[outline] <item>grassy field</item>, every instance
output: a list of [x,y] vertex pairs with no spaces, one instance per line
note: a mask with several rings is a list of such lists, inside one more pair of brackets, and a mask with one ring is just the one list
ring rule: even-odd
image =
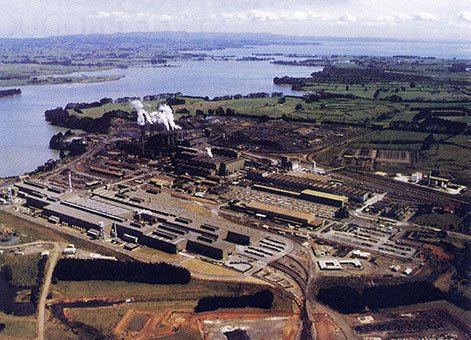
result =
[[[104,335],[111,335],[114,329],[118,323],[129,309],[145,311],[163,312],[168,311],[185,311],[192,312],[201,296],[206,296],[240,294],[248,294],[261,289],[261,287],[256,285],[243,285],[231,284],[209,281],[194,281],[182,287],[168,286],[143,285],[141,284],[135,285],[123,283],[103,282],[94,282],[89,284],[85,283],[66,283],[67,286],[75,291],[81,290],[81,293],[90,289],[94,289],[98,292],[116,294],[124,296],[129,296],[130,291],[150,297],[154,297],[157,290],[165,297],[168,297],[163,301],[141,302],[135,302],[127,304],[115,305],[111,307],[89,308],[78,308],[68,309],[67,313],[75,320],[91,326],[97,329]],[[275,292],[273,311],[291,312],[291,301]],[[191,339],[195,332],[188,329],[189,334],[182,328],[178,335],[178,339]],[[56,286],[64,287],[64,283],[60,283]]]
[[[354,141],[350,145],[354,147],[372,147],[392,149],[404,149],[406,144],[408,150],[419,150],[422,145],[425,138],[429,135],[428,133],[407,131],[389,130],[383,130],[374,135],[365,137]],[[440,140],[449,137],[448,135],[441,135],[435,134],[435,139]],[[398,143],[398,141],[403,141],[406,143]]]
[[[85,281],[81,282],[71,281],[60,281],[52,287],[53,299],[77,299],[91,297],[106,297],[120,299],[127,299],[133,297],[137,299],[140,297],[162,299],[168,303],[176,301],[195,301],[204,296],[213,296],[217,295],[224,296],[251,294],[267,287],[264,285],[244,283],[212,281],[193,279],[187,285],[157,285],[138,283],[132,283],[108,281]],[[290,299],[276,291],[274,301],[273,309],[277,311],[284,311],[291,310],[291,303]]]
[[0,211],[0,224],[8,228],[12,228],[16,232],[18,237],[20,237],[20,243],[24,243],[31,242],[39,240],[50,240],[54,241],[65,242],[63,238],[56,234],[48,230],[44,227],[38,224],[33,223],[2,211]]
[[0,255],[0,267],[3,265],[7,265],[11,270],[12,279],[11,279],[10,283],[15,286],[20,287],[26,287],[35,285],[38,272],[37,264],[40,258],[38,254],[30,255],[19,256],[11,253],[6,252]]
[[182,255],[178,254],[171,254],[155,249],[141,245],[140,247],[133,251],[136,253],[138,253],[155,257],[162,261],[167,262],[174,262],[180,259]]
[[[193,259],[188,259],[181,262],[181,266],[191,271],[194,271],[211,275],[215,275],[219,276],[224,277],[223,281],[229,281],[234,280],[238,282],[251,283],[256,284],[260,284],[265,285],[266,283],[259,279],[249,276],[245,276],[241,278],[241,273],[234,270],[216,265],[195,258]],[[197,276],[197,274],[194,275]]]
[[[390,112],[397,109],[402,108],[402,105],[388,102],[381,102],[364,99],[357,99],[353,100],[345,99],[325,100],[315,103],[305,103],[302,98],[286,97],[286,103],[278,103],[278,98],[250,98],[215,101],[206,101],[202,99],[184,97],[186,103],[182,105],[177,105],[173,106],[174,112],[184,108],[189,110],[190,114],[195,114],[198,109],[207,114],[209,109],[215,110],[219,108],[227,109],[228,108],[235,110],[235,113],[257,117],[266,115],[275,118],[280,118],[285,115],[289,118],[296,119],[305,119],[318,122],[329,121],[348,123],[362,123],[375,120],[382,114]],[[84,109],[82,115],[70,109],[69,113],[78,116],[96,118],[101,117],[106,111],[117,110],[132,111],[131,105],[124,103],[116,104],[114,103],[95,108]],[[155,109],[156,103],[155,101],[144,102]],[[295,108],[298,104],[302,105],[302,108]],[[176,117],[181,116],[181,114],[176,114]]]
[[[92,71],[103,70],[107,68],[101,67],[75,66],[49,65],[39,64],[18,64],[0,63],[0,78],[12,77],[9,79],[4,79],[0,80],[0,87],[6,87],[26,85],[33,85],[29,82],[31,77],[39,77],[41,78],[48,75],[63,75],[81,71]],[[75,77],[77,78],[72,78],[72,82],[92,82],[112,80],[105,77],[91,77],[81,78]],[[62,79],[50,79],[45,82],[42,82],[38,84],[49,84],[69,82]],[[71,79],[71,77],[66,77],[67,79]]]
[[7,315],[1,312],[0,313],[0,323],[5,324],[5,329],[0,332],[0,339],[9,337],[11,339],[32,339],[35,337],[36,327],[36,321],[34,317],[20,317],[11,315]]
[[226,295],[235,294],[242,291],[254,292],[262,287],[260,285],[244,284],[209,281],[198,280],[192,279],[191,282],[185,285],[156,285],[140,283],[131,283],[108,281],[85,281],[81,282],[71,281],[61,281],[53,286],[53,292],[54,298],[68,299],[89,297],[93,296],[98,297],[104,297],[102,296],[124,299],[140,296],[179,300],[190,299],[198,299],[203,296],[217,294]]
[[47,320],[46,319],[45,339],[49,339],[72,340],[81,340],[79,335],[74,333],[69,327],[65,325],[57,319],[51,319]]
[[[101,332],[105,336],[111,336],[114,329],[129,309],[148,311],[161,311],[161,312],[178,310],[187,311],[191,311],[195,306],[197,302],[195,301],[172,301],[172,303],[164,302],[147,302],[118,305],[110,307],[90,308],[78,308],[68,309],[67,312],[73,319],[95,328]],[[195,336],[194,331],[186,336]],[[188,337],[183,338],[184,339],[192,339]]]
[[466,95],[461,91],[451,86],[441,85],[433,85],[425,83],[419,83],[414,87],[410,87],[410,83],[396,82],[384,82],[386,83],[368,84],[364,85],[356,84],[351,84],[347,86],[344,84],[320,83],[310,86],[305,87],[306,91],[318,92],[323,91],[331,93],[350,94],[367,99],[373,99],[376,90],[383,89],[376,98],[383,99],[394,94],[401,96],[405,100],[456,100],[469,99],[469,96]]

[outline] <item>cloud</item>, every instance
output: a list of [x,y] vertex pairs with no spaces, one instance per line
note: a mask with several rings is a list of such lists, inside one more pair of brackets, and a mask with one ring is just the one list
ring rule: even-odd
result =
[[337,16],[333,16],[329,14],[310,11],[277,12],[272,11],[252,10],[248,10],[250,11],[224,12],[220,13],[220,17],[225,19],[238,20],[259,21],[263,22],[278,21],[289,21],[293,22],[300,21],[298,22],[307,21],[319,21],[328,22],[328,21],[344,23],[345,22],[352,22],[358,20],[355,16],[348,14]]
[[410,15],[410,14],[397,13],[395,14],[383,16],[383,15],[375,17],[368,17],[358,20],[363,24],[367,26],[383,26],[385,25],[396,26],[397,24],[417,22],[432,21],[436,21],[443,18],[435,14],[427,12],[418,12],[420,13]]
[[469,11],[466,11],[459,13],[458,16],[459,19],[469,22],[471,22],[471,12]]
[[148,21],[167,22],[175,19],[173,17],[167,14],[157,14],[145,12],[137,12],[133,13],[121,11],[110,11],[112,12],[104,11],[100,11],[95,14],[91,15],[92,18],[103,19],[117,19],[129,21]]
[[437,15],[432,13],[426,12],[419,12],[421,13],[417,13],[414,17],[415,20],[422,21],[434,21],[438,19]]

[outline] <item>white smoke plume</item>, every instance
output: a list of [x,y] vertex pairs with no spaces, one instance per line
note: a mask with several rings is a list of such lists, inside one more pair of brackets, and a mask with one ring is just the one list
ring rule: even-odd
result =
[[209,158],[213,158],[213,154],[211,149],[212,148],[208,147],[206,149],[207,154]]
[[165,126],[166,130],[170,130],[181,129],[175,122],[172,110],[167,104],[160,103],[158,107],[158,111],[147,112],[144,108],[144,104],[139,100],[135,100],[131,102],[132,107],[137,110],[138,117],[137,122],[139,126],[145,126],[146,123],[151,124],[160,124]]
[[138,114],[137,120],[137,124],[140,126],[145,126],[146,122],[145,121],[144,112],[145,112],[143,103],[139,100],[135,100],[131,102],[132,107],[137,110],[137,116]]
[[177,129],[181,129],[182,128],[175,123],[173,114],[172,109],[168,105],[163,103],[159,103],[158,109],[159,115],[165,122],[166,120],[166,124],[164,123],[167,126],[168,123],[169,128],[173,130]]

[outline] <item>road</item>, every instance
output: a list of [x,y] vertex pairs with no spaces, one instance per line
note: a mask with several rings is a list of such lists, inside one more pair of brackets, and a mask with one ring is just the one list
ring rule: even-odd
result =
[[36,339],[40,340],[44,340],[45,322],[45,307],[47,298],[49,291],[53,273],[54,269],[59,257],[60,251],[60,247],[58,243],[53,243],[54,248],[50,252],[46,269],[44,276],[43,284],[39,300],[37,307],[37,322]]
[[36,339],[40,340],[44,340],[45,320],[45,307],[54,269],[59,257],[61,249],[59,243],[46,241],[37,241],[33,242],[18,244],[7,246],[1,246],[0,250],[13,249],[20,247],[23,248],[39,245],[52,245],[53,249],[49,251],[49,255],[48,259],[41,292],[37,307]]

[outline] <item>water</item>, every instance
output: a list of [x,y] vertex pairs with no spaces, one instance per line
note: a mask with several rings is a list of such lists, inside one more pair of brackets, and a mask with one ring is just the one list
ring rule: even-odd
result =
[[[344,40],[340,39],[330,40],[319,39],[320,45],[308,45],[286,46],[282,45],[256,46],[248,48],[236,49],[215,50],[206,53],[216,55],[228,55],[249,56],[253,53],[272,53],[295,54],[339,55],[349,55],[353,56],[357,55],[380,56],[409,55],[424,57],[430,57],[466,59],[471,59],[471,42],[442,42],[420,41],[368,41]],[[284,59],[276,55],[275,59]]]
[[197,61],[175,62],[176,67],[141,67],[94,72],[86,72],[82,74],[111,75],[125,75],[122,79],[106,83],[21,86],[22,96],[0,99],[0,177],[15,176],[32,170],[49,159],[58,157],[58,153],[47,148],[51,136],[61,130],[47,124],[44,119],[44,110],[66,105],[70,102],[90,102],[106,97],[141,96],[166,92],[182,92],[189,95],[206,96],[212,97],[221,95],[265,91],[282,91],[287,94],[293,94],[289,87],[281,87],[273,84],[272,79],[279,75],[306,76],[321,68],[292,67],[284,65],[274,65],[267,62],[240,62],[232,61]]
[[[289,87],[275,86],[271,80],[276,76],[306,76],[322,68],[280,65],[271,64],[267,61],[194,61],[172,62],[176,67],[142,67],[104,71],[83,74],[110,75],[124,75],[125,77],[116,81],[103,83],[26,86],[21,87],[23,94],[17,97],[0,99],[0,177],[15,176],[33,170],[50,158],[57,159],[58,153],[48,148],[49,138],[60,129],[47,124],[44,119],[44,110],[66,105],[70,102],[90,102],[106,97],[116,98],[127,96],[141,96],[166,92],[181,92],[188,95],[205,96],[211,97],[228,94],[243,94],[262,91],[266,92],[281,91],[287,94],[293,94]],[[259,46],[251,48],[218,50],[207,52],[208,54],[223,55],[249,56],[253,53],[287,53],[310,54],[388,55],[405,54],[428,56],[469,58],[471,54],[470,45],[465,43],[387,42],[322,41],[322,45],[280,46]]]

